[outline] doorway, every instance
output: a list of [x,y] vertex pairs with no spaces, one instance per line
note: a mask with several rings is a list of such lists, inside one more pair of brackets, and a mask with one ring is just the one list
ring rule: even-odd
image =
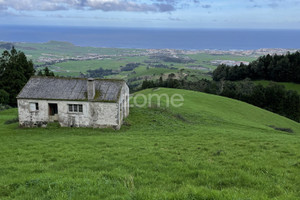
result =
[[49,106],[48,105],[49,109],[49,120],[52,121],[57,121],[58,119],[58,108],[57,104],[51,103],[48,104]]

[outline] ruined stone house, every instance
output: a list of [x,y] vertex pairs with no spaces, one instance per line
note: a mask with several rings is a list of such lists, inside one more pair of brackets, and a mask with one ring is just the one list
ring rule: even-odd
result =
[[73,78],[43,77],[32,77],[27,83],[17,97],[18,105],[19,125],[25,127],[45,127],[50,122],[58,122],[63,127],[91,127],[98,128],[111,127],[117,129],[121,127],[124,118],[126,118],[129,114],[129,89],[125,81],[121,80],[99,79]]

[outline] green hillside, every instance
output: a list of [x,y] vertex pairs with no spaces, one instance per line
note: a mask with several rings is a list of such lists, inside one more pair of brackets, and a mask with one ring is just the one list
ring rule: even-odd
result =
[[[130,109],[130,116],[120,131],[83,128],[59,128],[54,124],[46,128],[20,129],[17,123],[6,125],[5,121],[15,118],[18,110],[12,109],[0,112],[0,199],[144,199],[208,199],[213,200],[252,199],[297,199],[300,195],[300,124],[278,115],[242,102],[218,96],[191,91],[159,88],[139,92],[146,95],[151,93],[172,95],[181,94],[184,98],[184,103],[182,107],[159,108],[153,103],[150,108],[146,107],[142,108],[134,107]],[[293,133],[277,130],[273,127],[291,129]]]

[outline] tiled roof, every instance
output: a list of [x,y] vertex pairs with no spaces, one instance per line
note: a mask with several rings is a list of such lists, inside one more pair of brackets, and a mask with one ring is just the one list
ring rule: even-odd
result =
[[[70,78],[48,77],[43,77],[35,76],[30,79],[16,98],[21,99],[34,99],[57,100],[66,100],[87,101],[87,79],[83,78]],[[123,80],[103,79],[95,79],[95,98],[91,101],[108,102],[117,102],[119,98],[120,91],[125,82]]]

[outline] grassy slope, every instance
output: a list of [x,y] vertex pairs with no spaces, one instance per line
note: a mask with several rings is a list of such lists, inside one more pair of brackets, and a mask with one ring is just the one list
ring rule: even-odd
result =
[[[290,90],[294,90],[298,92],[300,95],[300,84],[288,82],[273,82],[274,83],[284,85],[286,89]],[[253,81],[258,84],[263,84],[261,85],[266,86],[270,84],[271,82],[272,84],[272,81],[262,80],[258,80],[260,81]]]
[[[160,89],[143,91],[140,93],[172,94],[177,93],[183,95],[185,99],[184,106],[179,108],[172,107],[168,109],[154,108],[132,108],[126,125],[120,131],[91,129],[61,128],[50,127],[45,129],[18,129],[17,124],[3,125],[5,120],[14,118],[18,112],[14,109],[0,112],[0,199],[51,199],[195,199],[295,199],[300,196],[300,125],[288,119],[242,102],[207,94],[182,90]],[[269,125],[294,129],[294,135],[273,130]]]

